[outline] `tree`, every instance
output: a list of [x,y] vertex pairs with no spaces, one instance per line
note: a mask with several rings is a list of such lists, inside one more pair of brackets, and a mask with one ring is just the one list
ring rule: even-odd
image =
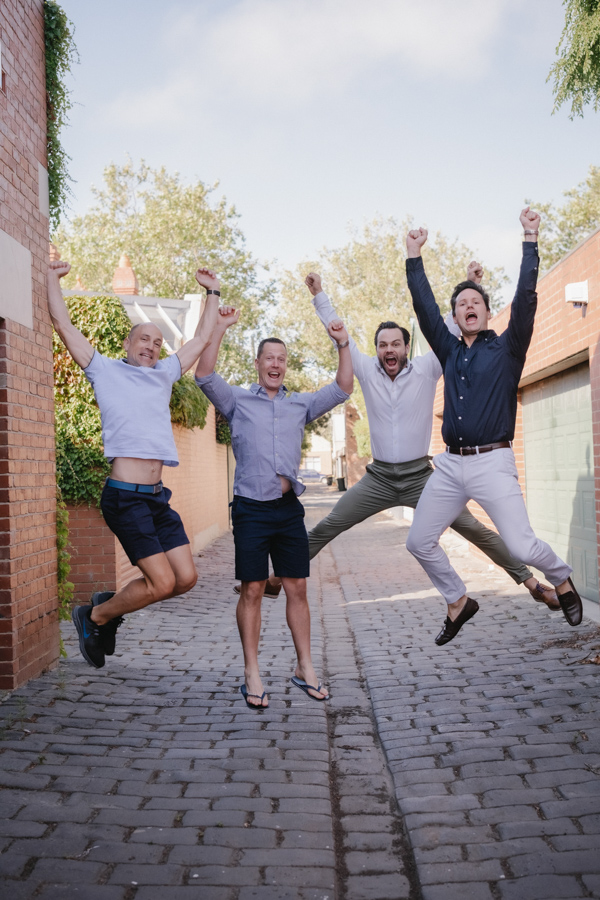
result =
[[555,112],[566,102],[571,102],[570,120],[577,116],[583,116],[584,105],[591,104],[595,112],[600,109],[600,0],[563,0],[566,7],[564,28],[556,51],[558,58],[552,67],[547,80],[554,77],[554,89],[555,102],[553,112]]
[[71,262],[72,272],[65,280],[67,288],[73,288],[78,275],[88,290],[111,293],[112,277],[122,252],[127,252],[145,295],[180,299],[187,293],[197,293],[199,288],[193,276],[199,266],[206,265],[218,271],[223,285],[223,301],[242,309],[243,328],[229,330],[223,343],[220,368],[228,376],[241,382],[252,374],[252,334],[273,299],[272,282],[261,283],[258,263],[246,248],[244,236],[238,224],[238,213],[223,198],[211,203],[216,185],[210,187],[199,181],[189,185],[183,184],[178,173],[171,175],[164,168],[152,169],[143,161],[136,168],[130,159],[124,166],[112,164],[104,170],[104,189],[94,189],[95,202],[89,212],[60,226],[52,238],[62,256]]
[[557,208],[551,202],[531,204],[540,211],[542,218],[540,240],[541,269],[547,270],[600,226],[600,167],[591,166],[587,178],[574,188],[563,193],[567,201]]
[[[312,306],[310,294],[304,284],[304,278],[311,270],[321,274],[325,290],[329,293],[338,312],[361,350],[370,354],[376,352],[373,341],[377,326],[381,321],[393,320],[410,331],[414,315],[405,275],[405,235],[412,226],[411,219],[399,223],[393,218],[379,218],[364,226],[362,232],[354,231],[349,242],[341,248],[332,250],[324,249],[318,259],[305,261],[294,271],[283,272],[280,281],[281,299],[277,309],[275,333],[286,339],[290,367],[296,389],[314,389],[332,378],[337,366],[337,354]],[[428,277],[444,312],[449,309],[449,300],[454,286],[466,278],[467,265],[474,257],[473,251],[457,240],[451,241],[439,232],[429,238],[423,254]],[[368,429],[364,402],[357,384],[352,399],[362,417],[356,431],[361,451],[368,446]],[[502,269],[486,270],[485,285],[497,308],[500,287],[507,280]]]

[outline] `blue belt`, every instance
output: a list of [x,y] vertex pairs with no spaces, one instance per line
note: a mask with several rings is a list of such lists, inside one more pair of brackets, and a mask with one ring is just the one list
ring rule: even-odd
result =
[[107,478],[105,484],[108,486],[119,489],[135,492],[154,494],[160,493],[163,489],[163,485],[162,481],[153,485],[129,483]]

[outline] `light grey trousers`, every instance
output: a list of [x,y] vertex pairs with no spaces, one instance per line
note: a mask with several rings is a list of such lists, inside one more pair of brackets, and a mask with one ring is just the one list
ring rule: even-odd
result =
[[[328,543],[339,534],[378,512],[397,506],[416,507],[427,482],[433,473],[433,468],[427,456],[407,463],[394,464],[376,461],[367,466],[367,471],[361,480],[341,496],[333,510],[309,532],[309,551],[311,559]],[[498,534],[482,525],[465,507],[450,525],[454,530],[485,553],[493,562],[503,569],[519,584],[532,577],[532,572],[522,563],[513,557]]]
[[439,545],[439,537],[451,521],[455,527],[454,517],[469,499],[475,499],[487,513],[505,539],[507,552],[519,553],[526,562],[541,570],[548,581],[554,586],[562,584],[572,573],[571,567],[557,556],[547,543],[537,538],[531,527],[518,479],[518,474],[512,449],[500,448],[480,455],[464,456],[442,453],[435,457],[435,470],[424,491],[406,542],[406,547],[422,565],[433,583],[448,603],[454,602],[466,593],[465,585],[451,565],[447,556]]

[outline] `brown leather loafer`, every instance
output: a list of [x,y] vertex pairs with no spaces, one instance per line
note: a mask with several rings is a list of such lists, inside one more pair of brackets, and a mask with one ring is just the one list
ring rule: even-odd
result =
[[435,639],[436,645],[440,646],[445,644],[452,640],[458,633],[463,625],[479,611],[479,604],[471,598],[468,598],[463,609],[454,621],[447,617],[442,630]]
[[576,626],[580,624],[582,620],[583,612],[582,601],[571,579],[567,578],[572,590],[561,594],[557,593],[559,603],[566,621],[572,626]]
[[[267,580],[263,594],[263,597],[268,598],[277,598],[281,590],[281,585],[277,586],[272,586],[268,580]],[[241,594],[241,584],[234,585],[234,590],[237,594]]]
[[531,595],[536,602],[545,603],[549,609],[557,611],[561,609],[556,592],[553,588],[548,585],[538,582],[535,587],[535,588],[529,591]]

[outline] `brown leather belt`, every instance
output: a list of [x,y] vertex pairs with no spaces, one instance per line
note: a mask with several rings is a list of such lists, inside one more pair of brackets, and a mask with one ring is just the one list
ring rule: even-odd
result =
[[447,446],[445,451],[451,454],[456,455],[468,456],[469,455],[476,455],[494,450],[494,449],[507,448],[512,448],[512,442],[508,441],[502,441],[483,446],[473,447],[465,447],[459,448]]

